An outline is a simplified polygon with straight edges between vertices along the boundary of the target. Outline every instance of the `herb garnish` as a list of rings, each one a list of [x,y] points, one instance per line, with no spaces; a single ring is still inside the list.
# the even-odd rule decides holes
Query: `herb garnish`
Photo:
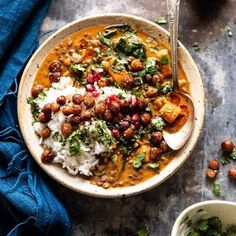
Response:
[[[38,121],[39,109],[34,99],[35,98],[29,97],[27,98],[27,102],[30,106],[31,112],[33,117],[35,121]]]
[[[213,185],[213,192],[215,196],[219,196],[221,191],[221,186],[219,182],[215,181]]]
[[[163,118],[158,116],[151,120],[151,123],[152,129],[159,131],[162,131],[165,125],[166,125]]]
[[[159,163],[149,163],[148,166],[149,167],[152,169],[155,169],[159,167]]]
[[[167,23],[167,19],[166,21],[165,17],[161,16],[159,17],[155,20],[155,23],[160,24],[166,24]]]
[[[137,235],[140,236],[148,236],[148,232],[146,228],[147,227],[145,227],[141,228],[141,229],[137,231]]]
[[[155,58],[149,57],[146,62],[145,69],[147,74],[150,74],[152,76],[156,74],[157,73],[156,64]]]
[[[198,43],[196,42],[195,41],[192,45],[193,50],[196,51],[200,51],[200,48]]]
[[[86,71],[82,64],[78,63],[73,63],[75,64],[71,64],[70,69],[77,77],[79,80],[85,79],[84,78],[86,74]]]
[[[140,168],[142,165],[142,161],[145,157],[146,153],[144,152],[139,154],[138,154],[135,159],[132,163],[133,167],[136,168]]]
[[[70,135],[68,139],[69,143],[69,151],[71,155],[80,155],[81,153],[81,146],[79,137],[79,133],[76,131],[74,132]]]

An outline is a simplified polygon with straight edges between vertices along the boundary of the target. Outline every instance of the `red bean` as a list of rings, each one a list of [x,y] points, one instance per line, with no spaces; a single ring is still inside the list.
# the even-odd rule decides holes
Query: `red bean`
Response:
[[[53,73],[49,73],[49,78],[51,82],[57,82],[59,77],[61,76],[61,72],[51,72]]]
[[[120,112],[120,104],[118,102],[112,101],[111,103],[111,107],[110,108],[113,113],[116,114]]]
[[[169,149],[169,147],[165,141],[161,141],[159,145],[159,146],[163,152],[163,153],[168,151]]]

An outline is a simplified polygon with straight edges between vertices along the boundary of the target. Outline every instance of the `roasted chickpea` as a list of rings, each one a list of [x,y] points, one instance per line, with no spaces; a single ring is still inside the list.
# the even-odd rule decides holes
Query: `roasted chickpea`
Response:
[[[131,70],[134,71],[140,71],[144,69],[144,66],[142,62],[138,59],[134,59],[133,61],[132,59],[131,66]]]
[[[50,121],[51,116],[48,114],[43,113],[45,112],[40,112],[38,117],[39,121],[39,122],[44,123],[46,123]]]
[[[109,121],[111,121],[113,117],[112,112],[108,109],[106,109],[104,115],[103,116],[104,120]]]
[[[82,121],[89,120],[92,116],[91,112],[89,111],[82,111],[80,117]]]
[[[156,146],[160,143],[163,137],[161,132],[159,131],[155,132],[154,131],[151,135],[151,139],[152,143]]]
[[[71,65],[71,61],[70,57],[65,57],[63,60],[63,64],[66,66],[70,66]]]
[[[56,101],[60,106],[62,106],[66,104],[66,97],[62,95],[58,97]]]
[[[219,168],[219,164],[218,160],[213,159],[215,160],[210,160],[209,163],[208,167],[211,169],[216,170],[220,169]]]
[[[233,180],[236,180],[236,168],[232,167],[228,170],[228,177]]]
[[[99,87],[104,87],[108,85],[109,84],[109,80],[105,79],[106,78],[101,78],[97,83]]]
[[[61,125],[61,130],[62,134],[66,137],[69,137],[72,132],[72,125],[68,123],[65,123]]]
[[[143,110],[144,109],[147,107],[148,103],[145,99],[139,99],[138,102],[138,107]]]
[[[131,77],[126,77],[125,79],[124,77],[123,84],[124,82],[124,87],[128,89],[132,89],[135,85],[135,82],[133,78]]]
[[[132,138],[134,134],[134,130],[131,128],[126,129],[123,133],[123,136],[127,139],[128,139]]]
[[[147,124],[150,123],[151,119],[151,115],[148,113],[146,112],[141,115],[141,120],[143,124]]]
[[[71,106],[64,106],[62,109],[62,113],[66,116],[68,116],[72,114],[74,114],[74,108]]]
[[[120,104],[117,102],[113,101],[111,104],[111,108],[110,106],[111,111],[115,114],[119,113],[120,109]]]
[[[161,157],[162,154],[162,150],[161,149],[156,147],[152,147],[150,150],[150,158],[151,160],[155,160]]]
[[[54,61],[50,64],[49,68],[50,72],[61,72],[62,70],[62,64],[58,61]]]
[[[51,133],[51,130],[47,127],[45,128],[40,132],[40,136],[45,139],[49,137]]]
[[[42,162],[45,163],[51,163],[53,160],[55,156],[56,158],[56,152],[53,151],[48,149],[45,149],[42,154],[41,157]]]
[[[60,105],[57,103],[51,103],[51,111],[54,113],[58,112],[60,109]]]
[[[127,113],[129,111],[129,107],[130,105],[129,101],[121,99],[120,102],[120,106],[121,110],[123,113]]]
[[[70,122],[71,124],[76,126],[80,124],[80,117],[78,115],[74,115],[70,118]]]
[[[233,151],[234,147],[235,147],[233,142],[231,141],[233,140],[226,140],[221,143],[221,147],[222,151],[229,153]]]
[[[75,94],[74,96],[73,94],[72,100],[74,104],[79,104],[84,100],[84,96],[83,96],[79,94]]]
[[[51,72],[53,73],[49,73],[49,78],[51,82],[57,82],[59,77],[61,76],[61,72]]]
[[[153,85],[154,83],[155,85],[158,81],[158,83],[162,83],[163,82],[163,78],[162,77],[158,75],[154,75],[152,78]]]
[[[43,89],[41,85],[36,84],[36,85],[33,86],[31,90],[32,97],[37,98],[40,93]]]
[[[52,110],[51,107],[51,103],[47,103],[47,105],[46,103],[42,109],[42,113],[43,112],[46,114],[51,114]]]
[[[104,102],[102,103],[96,104],[95,107],[95,113],[98,115],[103,115],[105,113],[106,107]]]
[[[208,177],[210,179],[214,179],[215,178],[217,174],[217,170],[213,170],[209,168],[206,170],[206,177]]]
[[[73,110],[73,114],[75,115],[79,115],[81,113],[82,109],[83,108],[79,105],[74,105],[72,106]]]
[[[160,142],[159,146],[163,153],[168,151],[169,147],[165,141],[164,140]]]
[[[95,105],[95,101],[93,97],[91,96],[93,95],[88,94],[84,99],[84,105],[88,108],[90,108],[94,106]]]

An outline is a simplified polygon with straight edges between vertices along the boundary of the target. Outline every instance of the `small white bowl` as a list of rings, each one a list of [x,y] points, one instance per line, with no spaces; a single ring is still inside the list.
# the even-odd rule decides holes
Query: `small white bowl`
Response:
[[[217,200],[212,200],[210,201],[206,201],[194,204],[185,209],[178,217],[173,227],[172,231],[171,236],[187,236],[189,232],[191,232],[198,220],[215,216],[220,218],[221,221],[223,226],[223,230],[228,227],[236,224],[236,203],[234,202],[225,201]]]
[[[178,58],[185,73],[190,82],[190,90],[192,95],[195,111],[194,127],[191,136],[185,146],[179,151],[174,159],[157,175],[142,183],[129,187],[104,189],[95,185],[91,185],[89,181],[78,176],[72,176],[60,167],[55,165],[46,165],[42,163],[40,157],[43,150],[39,143],[39,139],[35,133],[32,124],[33,119],[28,104],[27,106],[26,98],[31,96],[31,89],[39,66],[52,47],[71,34],[90,26],[101,24],[114,24],[126,22],[139,31],[145,32],[146,33],[153,37],[157,37],[168,45],[169,35],[167,31],[153,22],[134,16],[122,14],[106,14],[108,15],[93,16],[75,21],[63,27],[46,40],[33,55],[27,65],[22,76],[19,88],[18,97],[18,117],[21,130],[24,140],[29,150],[36,161],[44,171],[57,181],[67,187],[79,192],[97,197],[110,198],[120,197],[137,194],[150,189],[160,184],[167,179],[181,167],[188,158],[198,140],[203,125],[204,115],[204,91],[201,78],[197,68],[191,56],[186,49],[180,42],[179,47],[179,58]]]

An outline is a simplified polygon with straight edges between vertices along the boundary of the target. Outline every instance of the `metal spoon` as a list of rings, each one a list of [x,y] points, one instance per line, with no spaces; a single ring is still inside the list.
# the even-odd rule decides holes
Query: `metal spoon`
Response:
[[[194,119],[194,106],[191,97],[186,93],[180,90],[178,78],[178,34],[179,12],[179,8],[180,0],[167,0],[167,4],[168,18],[170,37],[171,53],[172,59],[171,61],[172,65],[172,69],[173,93],[183,98],[188,101],[189,114],[188,118],[186,122],[180,130],[174,133],[169,133],[167,129],[163,129],[163,136],[166,142],[172,150],[178,150],[183,147],[188,140],[192,132]]]

